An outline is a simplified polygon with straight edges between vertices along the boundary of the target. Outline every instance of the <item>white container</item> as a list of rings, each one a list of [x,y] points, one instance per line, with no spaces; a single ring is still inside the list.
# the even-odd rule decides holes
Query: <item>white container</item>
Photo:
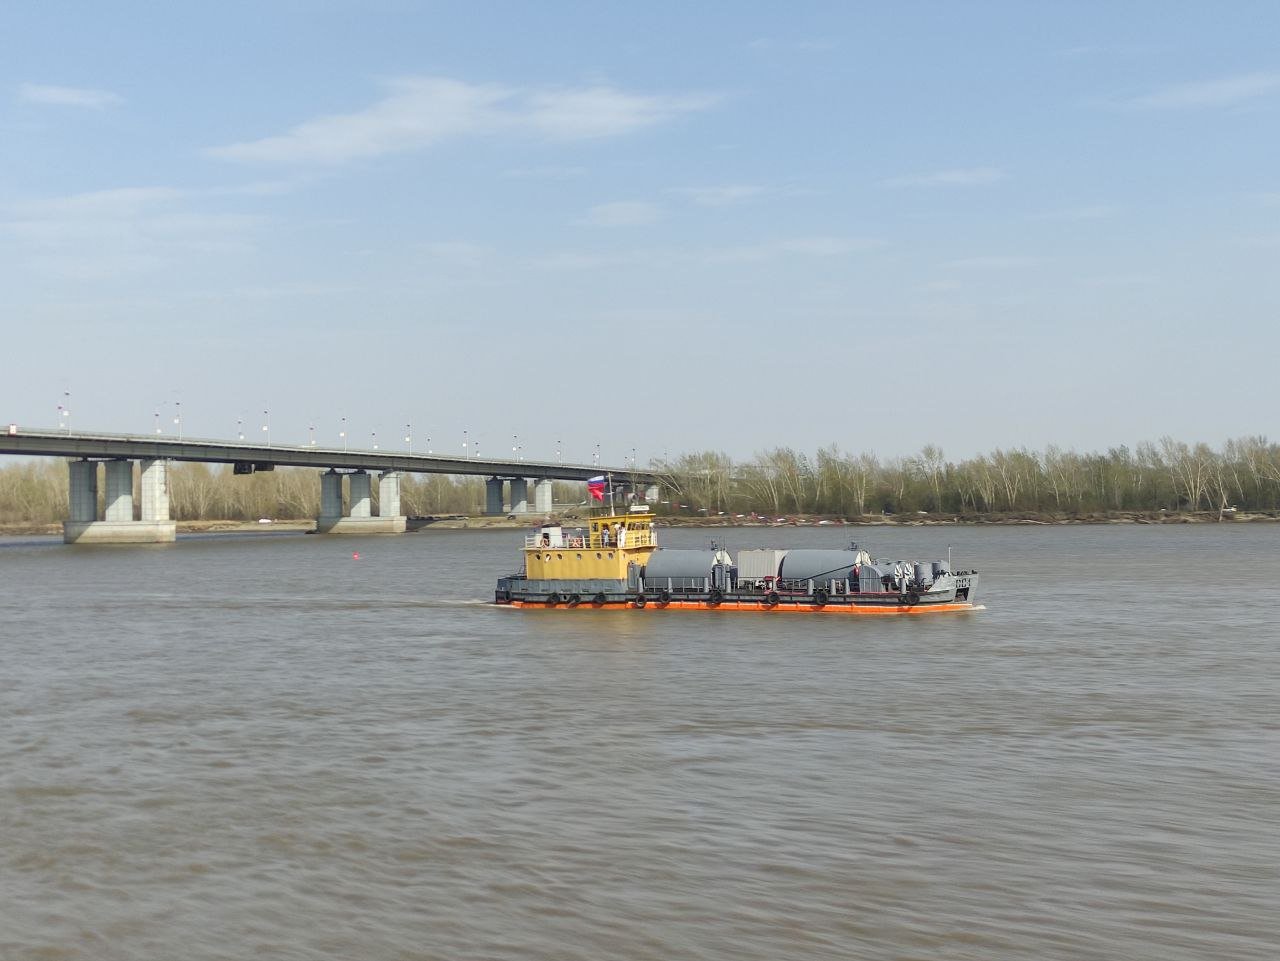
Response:
[[[776,578],[779,566],[788,552],[786,549],[753,549],[740,551],[737,556],[738,576],[739,580],[761,580],[765,578]]]

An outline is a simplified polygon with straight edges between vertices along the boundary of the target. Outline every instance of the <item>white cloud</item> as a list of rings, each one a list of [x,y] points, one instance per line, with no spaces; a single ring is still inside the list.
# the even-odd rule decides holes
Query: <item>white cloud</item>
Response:
[[[503,172],[503,176],[509,179],[534,180],[566,180],[578,178],[587,173],[587,167],[564,165],[546,165],[548,166],[509,169]]]
[[[920,187],[979,186],[991,184],[1005,179],[1005,172],[1000,168],[988,166],[951,169],[893,177],[882,182],[884,186],[895,187]]]
[[[1087,205],[1048,211],[1037,216],[1033,219],[1061,222],[1081,222],[1105,219],[1115,215],[1117,208],[1107,205]]]
[[[187,195],[175,187],[143,187],[118,188],[74,194],[21,204],[17,209],[39,216],[62,216],[79,215],[85,217],[120,217],[134,215],[146,208],[176,201]]]
[[[1010,270],[1026,268],[1042,262],[1040,258],[1016,255],[1000,256],[980,256],[957,259],[944,264],[945,267],[959,270],[992,271]]]
[[[104,90],[24,83],[19,86],[19,98],[25,102],[48,105],[81,107],[98,109],[122,103],[122,98],[117,94]]]
[[[622,135],[637,129],[654,125],[680,114],[707,109],[716,102],[716,98],[703,95],[663,96],[634,95],[608,87],[594,87],[580,90],[567,89],[548,92],[537,92],[527,95],[527,111],[517,106],[514,122],[527,125],[550,136],[562,139],[582,139]]]
[[[1280,71],[1263,71],[1237,75],[1206,81],[1170,85],[1142,96],[1135,97],[1123,102],[1127,106],[1146,109],[1176,109],[1206,107],[1229,106],[1265,95],[1280,89]]]
[[[613,253],[603,253],[596,251],[585,252],[569,250],[549,253],[525,260],[525,265],[534,270],[563,271],[597,270],[604,268],[628,266],[652,262],[661,258],[644,251],[637,251]]]
[[[0,237],[12,251],[9,256],[40,274],[68,280],[102,280],[163,269],[186,257],[251,249],[249,234],[263,223],[263,218],[254,215],[209,212],[193,209],[190,201],[200,193],[158,186],[97,191],[16,204],[0,223]]]
[[[1157,275],[1150,273],[1134,273],[1109,274],[1083,278],[1080,282],[1084,287],[1105,289],[1152,286],[1159,283],[1160,279]]]
[[[676,188],[670,191],[673,194],[685,197],[697,206],[714,207],[732,206],[745,203],[762,195],[765,191],[762,186],[743,184],[730,184],[730,185],[690,188]]]
[[[440,241],[425,244],[423,250],[431,257],[435,259],[471,264],[480,261],[491,253],[491,248],[481,245],[466,241]]]
[[[511,131],[530,133],[547,138],[572,140],[617,136],[669,120],[677,115],[710,107],[716,99],[708,96],[637,95],[606,86],[550,90],[532,90],[490,85],[476,85],[446,78],[409,77],[391,82],[389,95],[361,111],[324,116],[298,124],[283,134],[211,149],[212,155],[234,161],[285,164],[337,164],[427,147],[446,140]]]
[[[622,267],[655,270],[692,263],[715,265],[756,264],[787,258],[832,258],[874,251],[887,246],[884,240],[870,238],[824,236],[786,238],[749,245],[718,248],[675,248],[667,246],[652,249],[638,248],[620,251],[566,251],[554,252],[524,261],[530,268],[555,271],[596,270]]]
[[[621,226],[641,226],[655,223],[662,218],[662,209],[655,204],[638,201],[620,201],[593,206],[578,223],[582,225],[610,227]]]
[[[837,257],[879,249],[887,245],[880,239],[828,236],[789,238],[756,244],[724,248],[707,251],[703,259],[713,263],[756,263],[786,257]]]

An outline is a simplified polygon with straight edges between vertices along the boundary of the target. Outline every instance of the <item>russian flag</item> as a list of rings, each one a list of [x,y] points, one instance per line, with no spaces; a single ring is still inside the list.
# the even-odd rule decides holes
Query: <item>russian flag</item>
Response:
[[[590,495],[594,500],[604,501],[605,497],[605,477],[602,475],[588,479],[587,488]]]

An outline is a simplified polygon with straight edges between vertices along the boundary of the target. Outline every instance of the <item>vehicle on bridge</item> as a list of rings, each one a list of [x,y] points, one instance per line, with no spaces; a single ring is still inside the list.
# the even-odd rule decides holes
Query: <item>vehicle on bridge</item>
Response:
[[[547,523],[525,537],[522,570],[497,581],[494,603],[513,607],[720,610],[796,613],[879,615],[973,611],[978,575],[975,571],[952,571],[949,560],[928,562],[875,559],[855,544],[846,549],[767,549],[739,551],[736,558],[715,546],[702,550],[659,548],[654,521],[647,506],[635,506],[590,518],[589,527],[570,529]]]

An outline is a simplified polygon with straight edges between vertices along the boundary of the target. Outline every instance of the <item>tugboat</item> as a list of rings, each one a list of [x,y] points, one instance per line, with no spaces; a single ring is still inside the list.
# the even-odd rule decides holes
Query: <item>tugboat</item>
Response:
[[[973,610],[978,578],[976,571],[952,571],[949,561],[913,562],[873,558],[855,543],[844,549],[763,549],[739,551],[736,558],[714,545],[704,550],[659,548],[654,521],[647,506],[636,506],[590,518],[588,528],[566,529],[563,525],[544,524],[525,536],[523,570],[497,580],[494,603],[513,607],[714,610],[865,615],[914,614]]]

